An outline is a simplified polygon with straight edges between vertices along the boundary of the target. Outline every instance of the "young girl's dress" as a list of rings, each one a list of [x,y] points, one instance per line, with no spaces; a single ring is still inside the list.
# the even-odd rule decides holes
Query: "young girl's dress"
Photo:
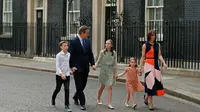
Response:
[[[127,67],[126,70],[127,74],[126,83],[126,88],[129,93],[134,92],[139,92],[144,91],[144,87],[140,81],[138,79],[138,70],[135,68]]]
[[[96,67],[100,67],[99,82],[101,84],[108,86],[115,85],[116,80],[115,80],[114,76],[117,72],[117,59],[116,52],[113,52],[113,54],[110,52],[104,52],[104,50],[102,50],[99,55],[99,57],[96,65],[98,66]]]

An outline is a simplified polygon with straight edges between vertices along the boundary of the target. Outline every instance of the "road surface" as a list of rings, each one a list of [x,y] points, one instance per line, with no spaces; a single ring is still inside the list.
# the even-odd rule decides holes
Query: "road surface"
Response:
[[[4,67],[0,66],[0,112],[65,112],[64,107],[64,94],[63,87],[58,95],[56,101],[56,107],[51,107],[51,97],[52,93],[55,88],[55,74],[51,73],[34,71],[30,70],[26,70],[15,68]],[[125,89],[125,85],[122,83],[118,83],[114,86],[113,91],[113,105],[115,108],[115,110],[109,110],[106,105],[107,101],[107,88],[104,92],[102,98],[103,105],[96,105],[96,95],[99,84],[97,79],[89,79],[85,92],[86,97],[87,101],[87,112],[150,112],[147,108],[143,103],[143,93],[136,93],[135,97],[135,101],[138,105],[137,109],[135,110],[125,107],[124,104],[126,94]],[[166,95],[165,97],[155,97],[154,104],[155,112],[200,112],[200,106],[180,99],[170,96]],[[72,96],[75,90],[74,81],[72,76],[71,80],[70,91],[70,100],[73,112],[82,112],[77,105],[76,107],[73,103]]]

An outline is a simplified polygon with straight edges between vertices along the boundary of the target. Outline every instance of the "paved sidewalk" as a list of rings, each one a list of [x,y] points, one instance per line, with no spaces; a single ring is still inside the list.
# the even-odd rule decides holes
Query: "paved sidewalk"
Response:
[[[176,76],[163,74],[163,81],[166,93],[183,99],[199,104],[200,104],[200,78],[196,78],[180,76]],[[55,73],[55,62],[54,60],[48,61],[37,61],[33,59],[19,58],[13,58],[0,57],[0,66],[7,66],[20,68],[27,69],[42,71]],[[98,68],[96,71],[91,70],[90,75],[90,77],[98,78],[99,70]],[[125,82],[125,77],[121,77],[123,78],[119,78],[118,81]],[[123,71],[120,66],[120,69],[118,69],[118,73],[120,73]],[[143,83],[143,76],[139,78]]]

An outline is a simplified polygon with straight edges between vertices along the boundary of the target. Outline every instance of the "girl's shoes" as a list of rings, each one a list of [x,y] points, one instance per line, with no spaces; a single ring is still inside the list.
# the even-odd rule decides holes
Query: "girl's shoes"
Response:
[[[128,107],[129,107],[128,103],[126,102],[125,101],[125,106]]]
[[[108,104],[108,108],[112,110],[114,110],[114,107],[110,104]]]
[[[131,108],[135,109],[137,106],[137,104],[133,104],[133,107]]]
[[[97,103],[98,105],[102,105],[102,103],[98,98]]]

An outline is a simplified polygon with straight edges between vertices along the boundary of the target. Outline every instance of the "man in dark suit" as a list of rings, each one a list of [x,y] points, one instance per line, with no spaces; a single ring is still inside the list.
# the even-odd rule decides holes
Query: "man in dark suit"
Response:
[[[84,92],[83,92],[86,86],[87,82],[88,75],[90,67],[89,66],[91,65],[93,70],[96,70],[93,53],[92,51],[91,44],[89,39],[87,39],[89,32],[89,31],[88,27],[84,26],[81,26],[78,31],[78,35],[72,40],[71,40],[69,49],[70,55],[71,53],[70,60],[70,66],[72,70],[74,73],[74,78],[76,87],[76,91],[73,98],[75,102],[76,105],[79,105],[78,99],[80,101],[81,109],[82,110],[86,110],[85,103],[85,97]]]

